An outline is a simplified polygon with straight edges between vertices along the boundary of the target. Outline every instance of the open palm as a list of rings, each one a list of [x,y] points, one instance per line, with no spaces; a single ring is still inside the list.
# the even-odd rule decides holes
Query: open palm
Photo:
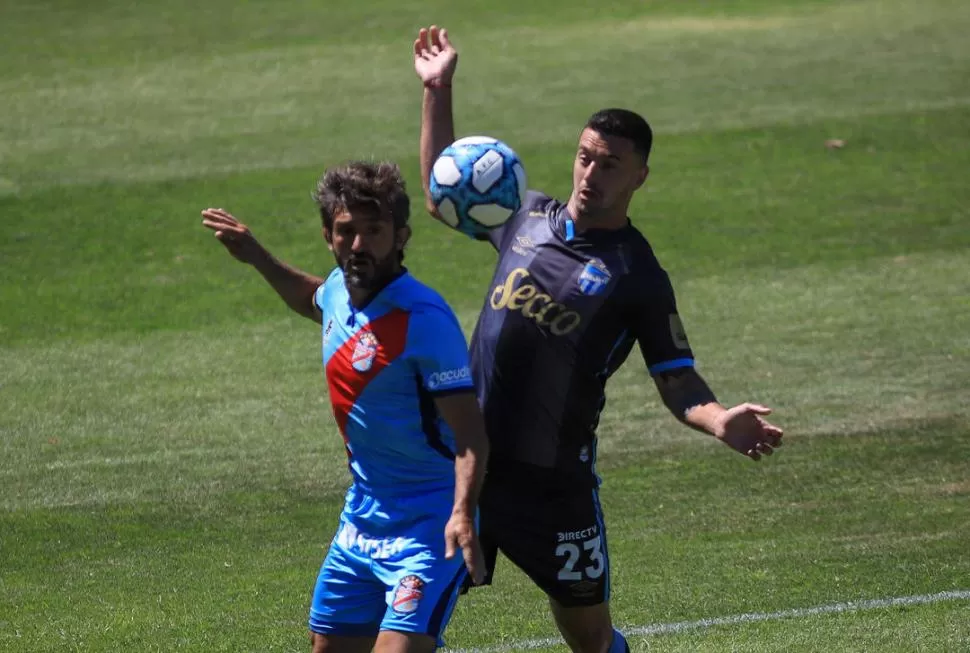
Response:
[[[721,415],[717,437],[733,449],[755,460],[759,460],[762,455],[771,455],[774,449],[782,444],[783,430],[767,421],[761,416],[770,414],[771,410],[759,404],[745,403],[729,409]]]
[[[420,29],[417,38],[414,42],[414,53],[415,71],[425,84],[434,83],[445,85],[450,84],[457,64],[458,54],[449,41],[446,29],[433,25],[428,28]]]

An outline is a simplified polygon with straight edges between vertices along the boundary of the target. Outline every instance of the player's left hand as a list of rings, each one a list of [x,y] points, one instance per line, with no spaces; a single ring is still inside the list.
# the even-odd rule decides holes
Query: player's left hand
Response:
[[[460,547],[466,567],[474,583],[478,585],[484,580],[485,572],[485,562],[480,543],[476,532],[473,518],[467,515],[459,513],[453,513],[446,525],[444,530],[446,548],[445,557],[450,560]]]
[[[783,431],[765,420],[762,416],[770,414],[772,409],[759,404],[745,403],[728,409],[717,418],[715,436],[733,449],[756,461],[763,455],[772,455],[774,448],[781,446]]]

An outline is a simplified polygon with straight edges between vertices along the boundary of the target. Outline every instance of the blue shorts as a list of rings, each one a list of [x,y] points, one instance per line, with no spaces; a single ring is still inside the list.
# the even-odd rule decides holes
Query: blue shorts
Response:
[[[348,636],[375,636],[383,630],[425,634],[435,638],[439,646],[443,646],[442,634],[452,614],[460,588],[467,574],[460,551],[450,560],[444,558],[444,527],[451,514],[454,496],[453,489],[404,498],[378,499],[350,487],[338,529],[319,573],[310,608],[309,629],[316,633]]]

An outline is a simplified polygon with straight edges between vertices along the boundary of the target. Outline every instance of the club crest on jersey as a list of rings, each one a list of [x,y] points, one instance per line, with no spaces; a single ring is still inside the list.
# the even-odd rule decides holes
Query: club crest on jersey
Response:
[[[423,596],[423,588],[425,583],[422,579],[415,575],[408,575],[401,578],[395,590],[392,602],[392,607],[393,611],[399,614],[409,614],[417,611],[419,603]]]
[[[364,332],[360,337],[353,351],[351,361],[353,368],[359,372],[366,372],[370,370],[376,357],[379,345],[379,342],[374,334],[370,332]]]
[[[611,279],[611,275],[608,269],[603,262],[598,259],[591,259],[585,266],[580,275],[578,281],[579,287],[582,293],[586,295],[593,296],[601,294],[605,290]]]

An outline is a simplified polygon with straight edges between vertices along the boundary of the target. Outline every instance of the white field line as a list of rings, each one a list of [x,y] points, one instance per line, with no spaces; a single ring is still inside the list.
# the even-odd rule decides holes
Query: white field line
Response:
[[[720,617],[714,617],[697,620],[627,627],[619,629],[628,637],[645,636],[676,633],[725,625],[759,622],[870,610],[902,606],[922,605],[955,600],[970,600],[970,590],[953,590],[932,594],[843,602],[805,608],[797,608],[765,613],[749,613]],[[516,641],[488,647],[464,649],[444,649],[448,653],[503,653],[544,648],[564,643],[560,638],[542,638]]]

